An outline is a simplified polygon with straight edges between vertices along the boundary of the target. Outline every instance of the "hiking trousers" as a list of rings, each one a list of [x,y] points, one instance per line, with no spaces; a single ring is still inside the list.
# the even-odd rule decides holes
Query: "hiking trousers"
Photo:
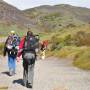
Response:
[[[8,62],[9,72],[13,74],[15,74],[16,68],[16,58],[12,57],[8,55]]]
[[[24,68],[23,74],[23,78],[24,84],[27,88],[28,84],[29,84],[33,86],[33,82],[34,72],[34,64],[30,65],[29,64],[27,68]]]

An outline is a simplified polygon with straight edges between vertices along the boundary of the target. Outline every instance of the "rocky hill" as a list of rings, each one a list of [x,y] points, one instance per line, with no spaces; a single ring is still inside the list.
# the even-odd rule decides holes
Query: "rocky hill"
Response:
[[[23,26],[27,26],[27,24],[31,24],[32,25],[31,21],[24,15],[22,11],[21,11],[15,7],[9,4],[8,4],[2,0],[0,0],[0,23],[3,24],[9,24],[7,25],[15,24],[19,25],[23,27]]]
[[[27,32],[28,28],[31,28],[31,30],[38,31],[38,29],[33,23],[31,20],[32,19],[30,19],[26,16],[25,15],[22,11],[15,7],[9,4],[2,0],[0,0],[0,36],[5,35],[7,35],[10,31],[11,30],[15,30],[18,34],[22,35],[21,36]]]

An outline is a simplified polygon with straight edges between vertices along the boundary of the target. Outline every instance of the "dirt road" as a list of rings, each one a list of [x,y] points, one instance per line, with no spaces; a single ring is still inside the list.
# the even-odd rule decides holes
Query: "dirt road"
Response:
[[[27,88],[22,86],[22,81],[23,75],[22,75],[23,73],[22,62],[17,63],[17,70],[15,76],[10,77],[9,75],[8,77],[7,70],[8,72],[7,62],[6,58],[1,57],[2,61],[0,63],[0,87],[2,87],[7,88],[2,90],[90,90],[90,71],[84,71],[72,66],[71,61],[69,60],[64,59],[64,60],[61,59],[60,61],[59,59],[52,57],[48,58],[45,60],[37,60],[36,63],[35,67],[34,84],[33,89],[27,89]]]

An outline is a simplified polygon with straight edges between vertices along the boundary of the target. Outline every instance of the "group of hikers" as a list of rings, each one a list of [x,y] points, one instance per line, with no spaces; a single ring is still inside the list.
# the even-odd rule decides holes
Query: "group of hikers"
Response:
[[[16,60],[18,63],[20,59],[17,59],[21,57],[19,56],[22,56],[23,62],[23,85],[28,88],[32,88],[33,84],[34,69],[36,58],[37,60],[37,53],[40,49],[41,50],[43,55],[42,59],[46,58],[45,57],[45,48],[47,48],[47,46],[48,42],[46,41],[45,41],[40,44],[39,35],[34,35],[33,32],[28,30],[26,35],[22,38],[21,38],[17,35],[15,31],[11,31],[10,34],[6,40],[4,47],[4,51],[3,53],[5,57],[7,53],[8,55],[8,59],[9,75],[11,76],[15,74],[16,72]]]

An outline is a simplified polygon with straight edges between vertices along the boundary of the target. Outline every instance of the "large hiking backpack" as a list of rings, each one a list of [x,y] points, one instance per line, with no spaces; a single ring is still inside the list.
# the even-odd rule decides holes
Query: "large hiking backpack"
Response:
[[[23,52],[22,56],[24,60],[24,62],[30,65],[30,64],[34,64],[35,63],[36,55],[35,49],[36,49],[38,43],[36,38],[33,36],[28,36],[30,37],[26,36],[24,46]]]
[[[9,36],[6,42],[6,47],[9,55],[13,57],[16,57],[17,55],[18,48],[17,47],[19,44],[20,39],[19,41],[20,38],[16,35],[11,35],[13,36]]]
[[[12,35],[10,36],[9,36],[6,42],[6,45],[7,49],[12,49],[14,47],[19,46],[20,40],[20,38],[16,35]]]
[[[33,36],[28,36],[30,37],[27,36],[25,40],[24,47],[25,50],[34,51],[36,48],[38,43],[36,38]]]

